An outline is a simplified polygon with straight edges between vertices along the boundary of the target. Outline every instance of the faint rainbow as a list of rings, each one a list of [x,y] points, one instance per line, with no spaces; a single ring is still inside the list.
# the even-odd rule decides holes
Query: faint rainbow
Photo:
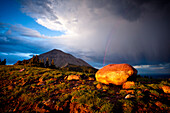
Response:
[[[111,29],[107,37],[109,37],[106,39],[108,39],[106,43],[104,56],[103,61],[103,67],[105,64],[105,60],[107,53],[108,48],[110,44],[110,42],[112,38],[112,34],[114,30],[116,31],[119,29],[119,25],[123,22],[121,18],[120,20],[117,21],[119,22],[114,23],[114,25]],[[115,28],[116,28],[116,29],[115,30]]]
[[[105,64],[105,60],[107,52],[107,50],[110,44],[112,31],[113,31],[113,28],[112,28],[108,35],[108,39],[106,43],[104,56],[103,61],[103,67]]]

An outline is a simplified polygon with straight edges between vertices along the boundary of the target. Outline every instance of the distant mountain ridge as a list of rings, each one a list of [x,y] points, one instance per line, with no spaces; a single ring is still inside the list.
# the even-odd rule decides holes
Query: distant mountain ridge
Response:
[[[50,51],[45,53],[41,54],[38,56],[40,60],[44,60],[45,63],[46,60],[48,56],[49,63],[50,65],[53,58],[54,61],[54,65],[57,67],[61,67],[59,68],[64,67],[68,67],[66,66],[71,65],[82,66],[93,67],[87,63],[83,60],[75,57],[73,55],[69,54],[57,49],[54,49]]]

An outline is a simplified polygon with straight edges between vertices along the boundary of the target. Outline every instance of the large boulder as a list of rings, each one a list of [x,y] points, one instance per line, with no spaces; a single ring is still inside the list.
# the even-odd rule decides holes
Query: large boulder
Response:
[[[128,78],[132,78],[131,79],[137,75],[137,70],[130,65],[128,64],[110,64],[106,66],[105,66],[99,70],[97,72],[95,75],[97,81],[98,81],[105,84],[110,84],[121,85],[126,82]]]

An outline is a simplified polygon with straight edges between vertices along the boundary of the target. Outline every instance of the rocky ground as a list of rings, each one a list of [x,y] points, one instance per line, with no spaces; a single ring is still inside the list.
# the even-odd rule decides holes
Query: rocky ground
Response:
[[[79,72],[63,71],[52,69],[35,67],[13,66],[0,66],[0,112],[55,112],[71,112],[69,113],[77,112],[86,113],[99,112],[104,113],[117,112],[154,112],[163,112],[168,113],[170,110],[170,96],[169,92],[170,80],[168,79],[153,79],[138,77],[137,79],[131,87],[121,86],[117,86],[112,84],[108,85],[103,84],[96,81],[95,78],[94,73],[83,73]]]

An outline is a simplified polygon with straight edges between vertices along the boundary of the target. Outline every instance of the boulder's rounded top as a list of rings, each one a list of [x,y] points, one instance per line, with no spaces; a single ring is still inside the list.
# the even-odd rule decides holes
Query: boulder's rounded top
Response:
[[[126,71],[133,70],[137,75],[137,70],[130,65],[125,63],[126,64],[111,64],[107,65],[100,69],[100,71],[99,71],[101,74],[109,71]]]

